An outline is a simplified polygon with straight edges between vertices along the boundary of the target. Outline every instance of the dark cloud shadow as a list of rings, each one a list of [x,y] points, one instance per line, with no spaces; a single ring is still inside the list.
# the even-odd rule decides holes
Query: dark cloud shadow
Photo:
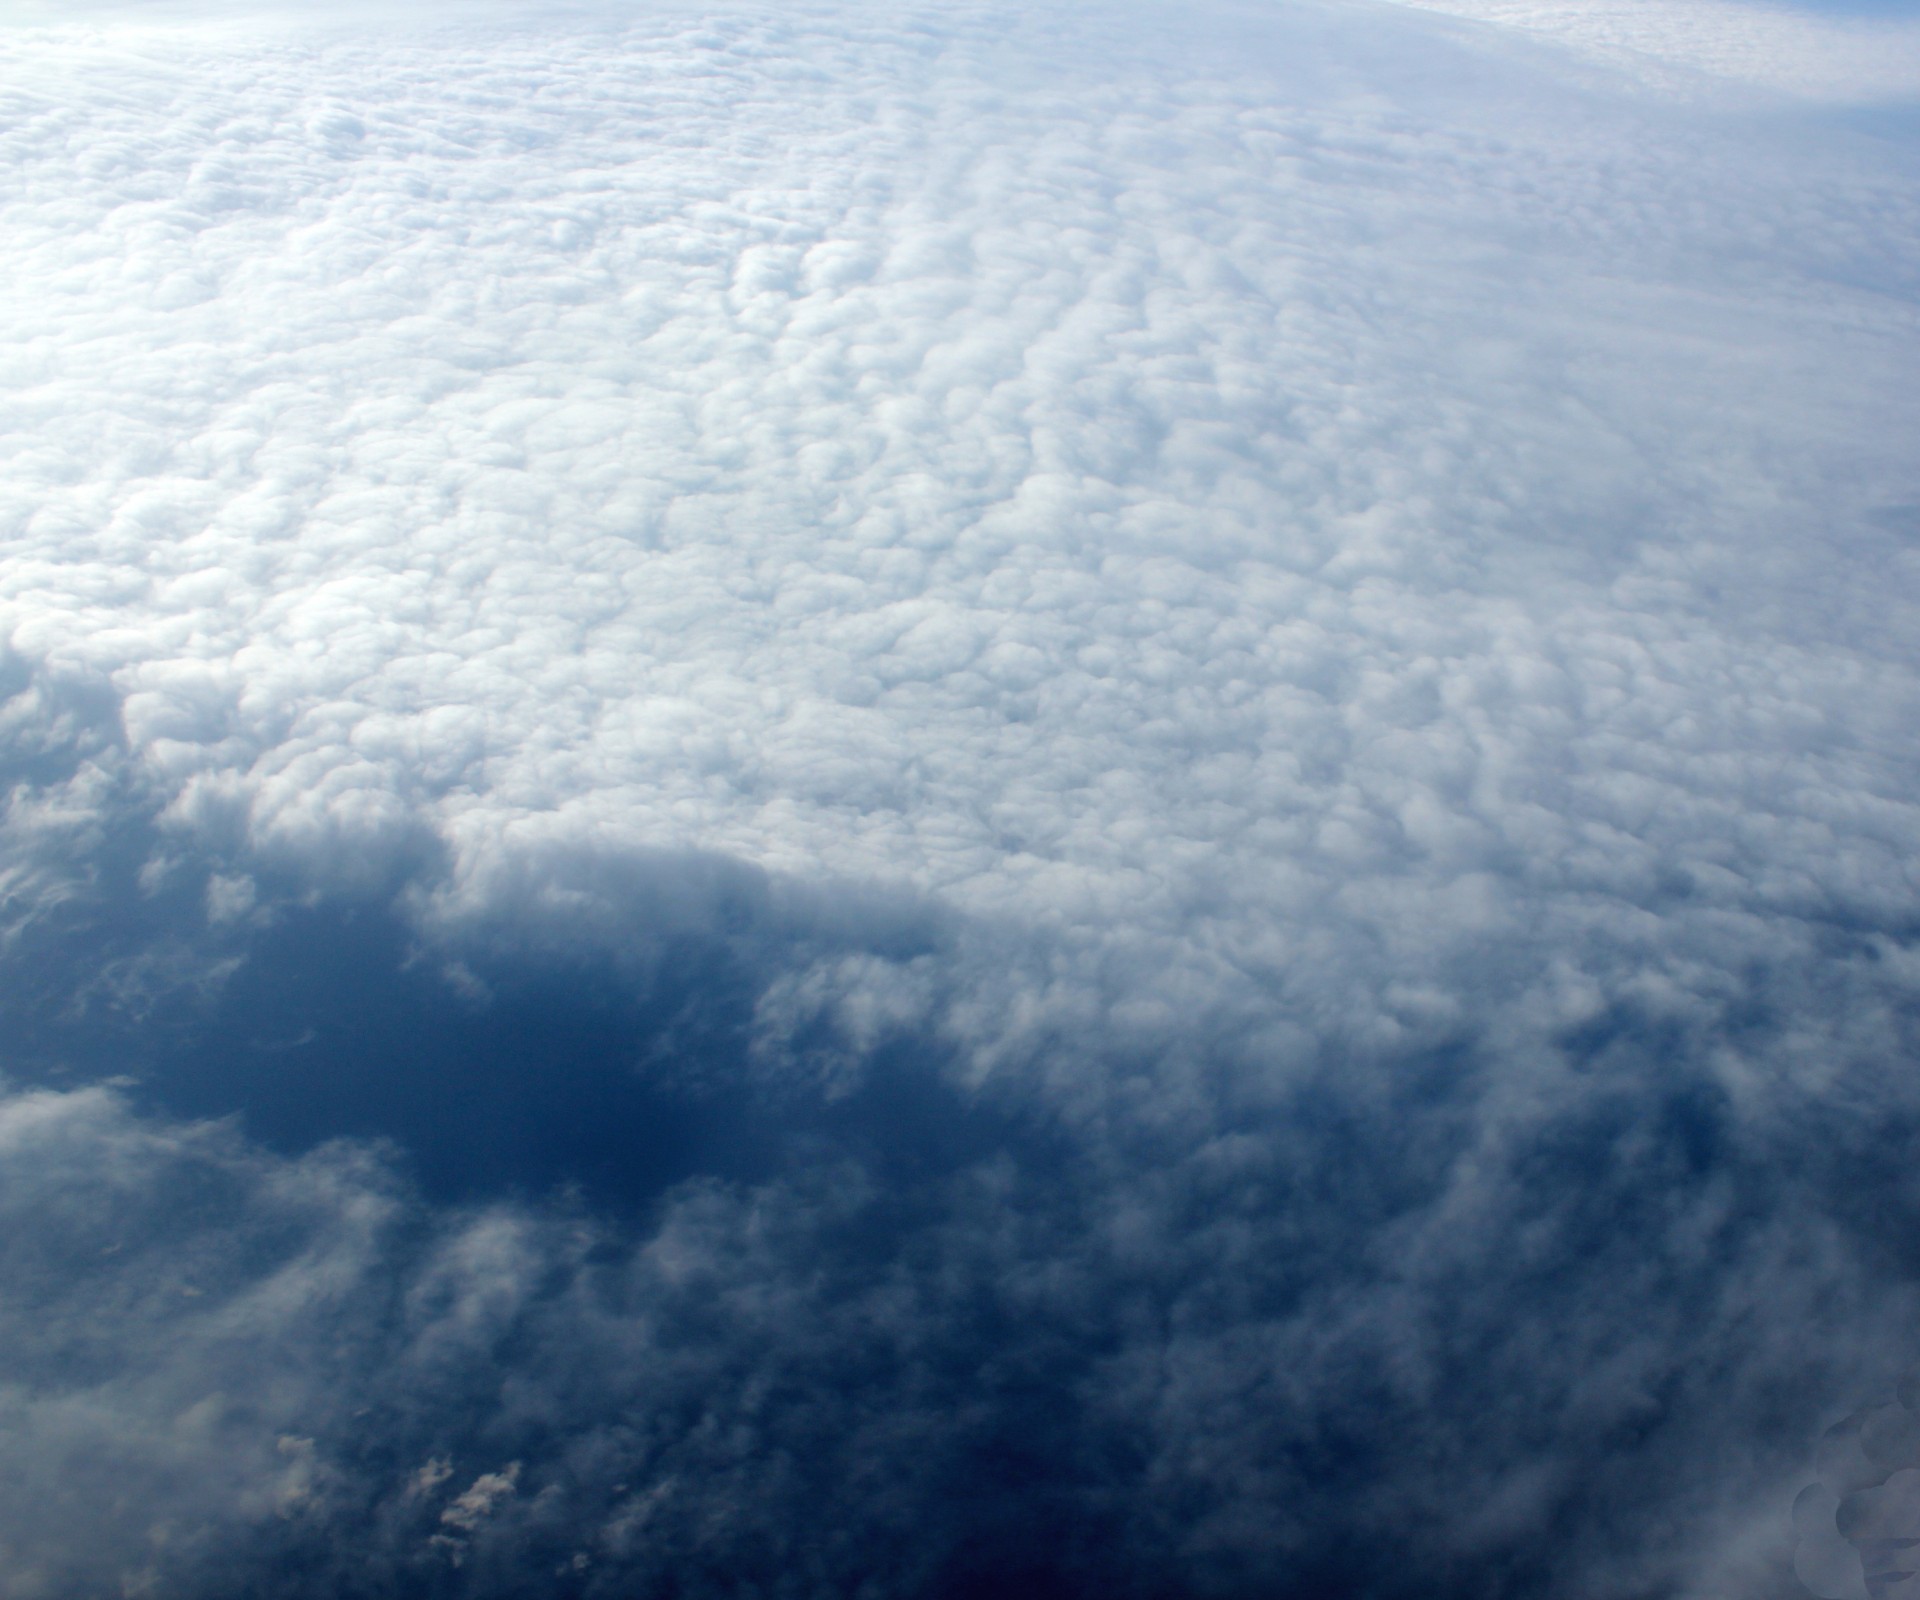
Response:
[[[218,861],[172,859],[162,835],[128,808],[66,868],[76,889],[17,939],[0,976],[0,1018],[9,1032],[8,1075],[21,1084],[129,1080],[136,1104],[173,1117],[238,1117],[249,1137],[288,1155],[343,1137],[387,1143],[430,1200],[464,1202],[572,1191],[596,1208],[630,1212],[691,1177],[758,1182],[801,1161],[852,1157],[891,1177],[937,1172],[1039,1134],[1016,1116],[955,1088],[946,1046],[919,1034],[879,1039],[848,1081],[827,1085],[800,1065],[755,1056],[756,1004],[783,965],[826,946],[909,954],[926,941],[897,903],[821,896],[798,908],[776,905],[763,879],[730,863],[661,857],[546,865],[597,886],[600,917],[577,925],[531,910],[494,919],[451,945],[433,945],[401,906],[405,891],[430,888],[441,866],[431,849],[399,854],[374,889],[317,898],[295,885],[267,883],[228,926],[207,915],[222,878]],[[792,1043],[801,1055],[823,1044],[818,1024]]]
[[[300,1150],[334,1137],[376,1138],[398,1145],[426,1192],[437,1198],[464,1200],[576,1186],[598,1204],[631,1205],[697,1173],[739,1179],[765,1175],[777,1162],[784,1130],[776,1115],[744,1094],[665,1087],[643,1070],[650,1050],[677,1019],[676,997],[695,994],[709,1010],[740,1002],[740,978],[715,957],[689,952],[674,963],[665,998],[649,1001],[624,990],[613,975],[557,962],[495,965],[464,991],[439,964],[419,956],[411,930],[390,908],[324,906],[285,913],[256,942],[212,1003],[169,1040],[142,1077],[142,1094],[171,1112],[199,1117],[240,1112],[250,1133],[278,1150]],[[730,1079],[736,1047],[721,1017],[690,1047],[711,1053],[701,1077]]]

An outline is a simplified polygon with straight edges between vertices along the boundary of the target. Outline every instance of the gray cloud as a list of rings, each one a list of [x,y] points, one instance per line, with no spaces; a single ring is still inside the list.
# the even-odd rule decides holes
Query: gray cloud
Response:
[[[1899,1267],[1916,1197],[1898,1172],[1912,1098],[1880,1129],[1809,1095],[1792,1119],[1761,1127],[1720,1095],[1699,1045],[1627,1022],[1515,1107],[1511,1063],[1477,1051],[1397,1060],[1371,1075],[1336,1062],[1282,1103],[1199,1132],[1140,1124],[1069,1136],[1001,1102],[1004,1130],[984,1148],[888,1162],[845,1124],[816,1132],[782,1176],[677,1186],[638,1224],[614,1224],[563,1205],[426,1208],[357,1145],[272,1157],[223,1128],[136,1116],[107,1090],[15,1095],[5,1107],[9,1382],[6,1545],[18,1588],[53,1593],[148,1578],[163,1592],[516,1593],[555,1572],[553,1593],[718,1592],[767,1583],[801,1592],[973,1592],[1020,1582],[1040,1593],[1721,1593],[1791,1569],[1787,1515],[1823,1411],[1905,1351],[1913,1304]],[[897,1154],[910,1133],[881,1106],[874,1127]],[[1846,1094],[1865,1090],[1878,1063],[1848,1065]]]

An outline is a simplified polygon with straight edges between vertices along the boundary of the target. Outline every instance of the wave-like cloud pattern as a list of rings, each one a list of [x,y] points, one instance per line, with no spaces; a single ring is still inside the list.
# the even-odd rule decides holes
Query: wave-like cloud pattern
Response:
[[[1267,15],[857,9],[325,29],[107,25],[4,34],[0,552],[10,1067],[0,1579],[12,1594],[1708,1594],[1795,1582],[1789,1512],[1818,1428],[1894,1383],[1910,1323],[1916,892],[1916,196],[1902,143],[1807,107],[1652,87],[1503,35],[1387,7],[1294,7]],[[1839,1533],[1821,1527],[1821,1593],[1856,1582]]]

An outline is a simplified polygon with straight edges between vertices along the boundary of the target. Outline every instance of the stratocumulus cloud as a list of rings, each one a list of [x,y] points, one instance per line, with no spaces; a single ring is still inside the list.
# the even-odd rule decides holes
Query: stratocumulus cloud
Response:
[[[1260,11],[872,9],[433,14],[407,28],[122,15],[2,34],[0,640],[5,1062],[0,1589],[32,1594],[1861,1594],[1900,1508],[1913,1301],[1915,932],[1920,201],[1882,77],[1826,61],[1817,96],[1616,69],[1514,32],[1380,5]]]

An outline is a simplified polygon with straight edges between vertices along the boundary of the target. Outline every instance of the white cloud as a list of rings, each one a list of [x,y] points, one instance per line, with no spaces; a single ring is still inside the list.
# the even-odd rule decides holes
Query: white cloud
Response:
[[[1733,0],[1400,0],[1406,4],[1519,29],[1564,43],[1616,66],[1655,72],[1657,79],[1671,85],[1694,73],[1814,100],[1847,103],[1909,101],[1920,96],[1920,24],[1894,13],[1850,15]]]
[[[113,23],[0,33],[0,624],[6,641],[0,926],[15,949],[0,1014],[146,1015],[173,988],[217,989],[261,938],[317,897],[395,897],[479,1008],[509,953],[594,946],[639,993],[716,979],[655,1030],[664,1073],[699,1066],[707,1006],[752,1071],[797,1071],[845,1111],[811,1173],[676,1188],[626,1234],[553,1206],[433,1211],[357,1147],[278,1158],[231,1130],[140,1115],[96,1088],[0,1104],[20,1338],[4,1342],[23,1508],[0,1531],[16,1589],[154,1582],[209,1594],[258,1554],[294,1594],[411,1581],[506,1593],[539,1563],[594,1593],[797,1571],[824,1593],[882,1571],[905,1593],[1008,1533],[1023,1486],[968,1500],[1034,1434],[1038,1505],[1084,1584],[1126,1560],[1227,1591],[1325,1556],[1316,1527],[1550,1592],[1548,1540],[1578,1593],[1650,1592],[1748,1540],[1818,1410],[1879,1379],[1910,1310],[1884,1129],[1907,1127],[1916,912],[1916,193],[1901,149],[1767,108],[1680,99],[1405,9],[1297,6],[1270,14],[829,10],[421,23],[396,30]],[[925,1113],[954,1142],[859,1126],[863,1070],[902,1040],[973,1087]]]
[[[537,840],[724,852],[790,877],[888,881],[1060,935],[1181,1008],[1251,977],[1380,1011],[1379,958],[1416,989],[1485,949],[1637,935],[1651,897],[1679,884],[1717,931],[1818,907],[1888,927],[1912,908],[1911,624],[1908,551],[1860,518],[1910,496],[1912,192],[1861,149],[1629,103],[1419,28],[1306,10],[1254,27],[1246,51],[1162,64],[1153,21],[1095,44],[1079,19],[734,17],[593,31],[482,31],[300,46],[189,31],[16,36],[8,209],[5,624],[22,658],[113,687],[133,757],[179,821],[347,872],[427,827],[473,883]],[[1460,92],[1421,81],[1431,51],[1452,51]]]

